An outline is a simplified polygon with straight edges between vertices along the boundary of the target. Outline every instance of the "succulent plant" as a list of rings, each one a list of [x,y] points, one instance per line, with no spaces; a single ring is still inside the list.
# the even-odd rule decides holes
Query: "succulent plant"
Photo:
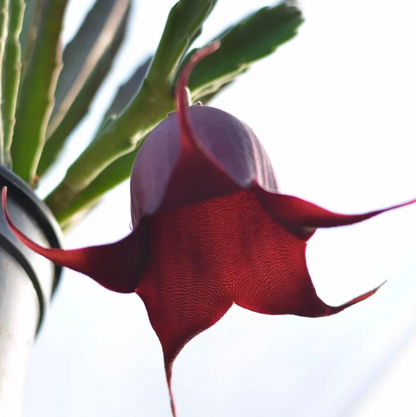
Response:
[[[310,317],[328,316],[339,312],[373,295],[378,287],[337,307],[328,306],[317,295],[306,265],[305,255],[306,243],[318,228],[353,224],[415,201],[359,215],[340,215],[298,198],[280,193],[267,155],[252,130],[232,115],[205,105],[257,61],[295,36],[303,18],[295,2],[289,0],[259,10],[216,36],[217,41],[198,52],[191,50],[217,0],[180,0],[171,10],[158,47],[153,56],[143,61],[119,90],[103,115],[100,126],[76,160],[67,167],[66,175],[44,200],[64,231],[76,226],[107,192],[131,176],[132,233],[120,241],[112,244],[69,250],[42,247],[20,232],[7,211],[6,190],[3,190],[3,205],[9,226],[26,245],[52,261],[84,273],[108,289],[123,293],[136,292],[145,303],[151,323],[162,343],[173,414],[176,415],[171,385],[172,363],[188,341],[217,322],[234,303],[251,310],[267,314],[293,314]],[[68,0],[3,0],[0,4],[0,62],[2,66],[0,146],[0,162],[15,172],[35,190],[60,162],[60,157],[77,125],[87,116],[91,103],[110,70],[127,32],[132,0],[97,0],[73,39],[61,53],[60,37]],[[182,247],[176,251],[173,245],[179,241]]]
[[[4,0],[2,18],[0,25],[3,35],[0,47],[0,59],[3,69],[2,106],[3,126],[0,130],[0,160],[34,188],[41,183],[51,168],[60,163],[58,159],[74,129],[87,114],[91,103],[110,70],[128,29],[131,0],[97,0],[74,37],[61,53],[60,36],[68,0],[44,0],[12,1]],[[128,178],[137,152],[145,137],[174,107],[174,87],[178,74],[189,58],[193,41],[201,34],[203,24],[216,4],[217,0],[180,0],[171,10],[158,47],[153,57],[144,61],[120,89],[105,113],[100,127],[85,149],[69,167],[63,181],[44,199],[64,230],[78,223],[106,192]],[[273,52],[276,48],[296,35],[296,31],[304,18],[294,2],[286,1],[275,6],[261,9],[219,34],[221,48],[196,68],[190,81],[191,98],[206,103],[254,62]]]
[[[162,345],[173,416],[177,415],[171,384],[173,363],[179,353],[190,340],[216,323],[234,303],[255,312],[274,315],[289,314],[307,317],[324,317],[338,313],[373,295],[379,287],[336,307],[329,306],[318,297],[307,268],[305,252],[307,242],[317,229],[355,224],[391,210],[415,203],[416,199],[393,207],[361,214],[348,215],[331,212],[307,201],[280,193],[270,161],[254,132],[245,124],[226,112],[199,104],[190,107],[187,85],[191,71],[202,58],[218,49],[221,43],[216,42],[193,54],[184,68],[175,92],[177,112],[168,116],[148,136],[135,160],[131,175],[131,198],[132,232],[125,238],[115,243],[69,250],[42,247],[21,232],[13,223],[7,209],[7,189],[3,190],[2,202],[8,224],[21,241],[34,251],[59,265],[84,273],[106,288],[121,293],[137,293],[145,304],[150,321]]]

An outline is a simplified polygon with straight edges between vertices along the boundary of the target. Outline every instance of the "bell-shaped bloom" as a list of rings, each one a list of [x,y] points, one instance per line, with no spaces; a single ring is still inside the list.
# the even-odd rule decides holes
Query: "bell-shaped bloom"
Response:
[[[309,317],[320,317],[335,314],[375,293],[375,289],[338,307],[327,306],[317,295],[306,265],[305,255],[306,243],[317,228],[350,225],[412,202],[385,209],[357,215],[337,214],[295,197],[279,193],[270,161],[254,133],[247,125],[228,113],[202,105],[188,106],[186,88],[188,77],[195,63],[218,46],[214,44],[195,54],[183,72],[176,92],[177,112],[169,116],[152,131],[138,153],[131,175],[131,205],[133,232],[117,243],[73,250],[48,249],[40,247],[16,229],[7,212],[5,191],[2,196],[7,219],[15,234],[29,247],[52,261],[88,275],[106,288],[123,293],[136,292],[144,302],[152,325],[162,345],[172,407],[175,414],[171,388],[172,362],[188,341],[217,322],[233,304],[264,314],[291,314]]]

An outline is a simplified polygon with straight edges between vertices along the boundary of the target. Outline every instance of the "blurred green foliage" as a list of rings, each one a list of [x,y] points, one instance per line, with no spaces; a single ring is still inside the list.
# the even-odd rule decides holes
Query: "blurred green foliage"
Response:
[[[2,69],[0,92],[2,99],[0,125],[0,163],[6,165],[33,187],[58,163],[60,155],[77,125],[88,115],[90,106],[103,82],[109,73],[124,39],[130,22],[131,0],[96,0],[74,37],[61,53],[60,38],[68,0],[0,0],[0,8],[5,11],[0,16],[0,64]],[[103,116],[102,124],[81,155],[68,167],[66,176],[45,200],[64,229],[74,226],[100,199],[105,193],[128,178],[137,153],[146,136],[174,107],[173,95],[176,79],[192,53],[190,49],[195,39],[201,34],[203,26],[218,0],[179,0],[170,11],[159,45],[153,57],[146,59],[120,88]],[[256,61],[272,53],[281,45],[295,36],[303,18],[295,2],[287,0],[272,7],[262,8],[226,29],[214,39],[221,39],[221,47],[197,65],[191,76],[190,87],[192,98],[207,103]]]

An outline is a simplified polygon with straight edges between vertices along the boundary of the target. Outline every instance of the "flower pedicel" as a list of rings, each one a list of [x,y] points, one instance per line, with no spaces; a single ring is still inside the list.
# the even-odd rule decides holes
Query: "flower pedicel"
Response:
[[[412,203],[416,200],[385,209],[357,215],[344,215],[331,212],[298,198],[279,193],[271,164],[263,148],[250,128],[233,116],[218,109],[200,105],[188,107],[186,87],[190,73],[197,62],[218,48],[219,43],[214,43],[195,54],[182,72],[176,92],[177,113],[166,118],[151,132],[137,155],[131,174],[131,207],[133,230],[130,235],[116,243],[72,250],[42,248],[20,232],[13,224],[7,211],[6,200],[7,189],[3,189],[3,204],[9,226],[22,242],[35,251],[54,262],[86,274],[108,289],[123,293],[136,292],[146,305],[150,321],[162,345],[173,414],[176,415],[171,386],[172,362],[188,341],[217,322],[234,303],[256,312],[267,314],[291,314],[309,317],[329,316],[367,298],[376,292],[378,287],[338,307],[327,306],[317,295],[307,269],[305,257],[306,242],[318,228],[348,225],[363,221],[386,211]]]

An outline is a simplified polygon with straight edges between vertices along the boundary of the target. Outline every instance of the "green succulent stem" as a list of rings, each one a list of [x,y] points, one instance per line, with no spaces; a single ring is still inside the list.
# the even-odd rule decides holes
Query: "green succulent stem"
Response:
[[[111,139],[115,142],[122,137],[124,144],[118,158],[114,158],[111,163],[107,163],[86,182],[74,182],[81,187],[75,189],[72,182],[80,172],[78,168],[73,173],[69,172],[61,185],[45,200],[62,225],[71,227],[79,221],[79,213],[85,213],[94,206],[105,193],[128,178],[138,150],[137,144],[141,144],[146,134],[173,109],[172,85],[192,52],[179,62],[174,59],[173,47],[168,47],[170,38],[167,34],[176,30],[171,19],[177,20],[180,12],[174,8],[170,15],[156,55],[142,89],[124,113],[112,123],[107,123],[95,139],[92,145],[94,152],[98,153],[102,151],[104,145],[95,143],[101,140],[104,144]],[[194,100],[202,100],[205,104],[220,91],[234,80],[236,76],[246,71],[252,63],[272,53],[280,46],[295,36],[298,28],[303,21],[302,14],[293,2],[287,1],[275,6],[261,9],[225,31],[219,36],[221,47],[214,53],[198,63],[190,78],[190,89]],[[178,47],[183,55],[186,49],[179,36]],[[85,166],[93,159],[92,155],[88,158],[79,157]],[[127,142],[131,135],[136,135],[132,142]],[[122,136],[116,136],[125,131]]]
[[[202,25],[209,15],[217,2],[217,0],[181,0],[172,8],[168,17],[165,28],[156,52],[147,78],[150,83],[157,82],[164,80],[169,89],[173,82],[182,59],[184,55],[195,38],[200,33]]]
[[[65,209],[60,211],[57,219],[59,223],[64,230],[76,225],[82,218],[79,214],[82,213],[86,214],[92,207],[94,207],[107,192],[121,183],[120,178],[126,179],[130,176],[131,168],[135,159],[138,149],[120,157],[102,171],[100,175],[91,182],[85,189],[73,196],[70,206]],[[45,200],[48,205],[52,203],[50,197]],[[144,141],[143,139],[140,143],[141,145]]]
[[[3,93],[2,89],[3,85],[2,81],[3,77],[4,55],[5,45],[7,37],[8,32],[8,28],[7,28],[9,16],[8,17],[9,9],[9,0],[0,0],[0,103],[3,99]],[[0,112],[0,164],[4,164],[6,160],[5,149],[5,136],[3,118],[2,114]]]
[[[70,105],[62,119],[52,133],[47,139],[44,147],[42,153],[37,170],[37,175],[41,178],[54,163],[63,149],[71,133],[88,112],[92,102],[98,90],[111,68],[118,51],[125,37],[126,30],[130,7],[128,8],[122,21],[110,44],[107,49],[100,58]]]
[[[11,150],[14,172],[29,184],[34,185],[37,165],[39,161],[45,139],[46,128],[53,107],[54,95],[58,75],[62,67],[60,41],[64,14],[68,0],[46,0],[43,9],[37,36],[32,54],[24,76],[19,94],[16,115],[16,122]]]
[[[90,10],[78,31],[71,41],[67,44],[63,52],[63,67],[56,86],[54,107],[50,118],[47,130],[47,138],[51,135],[60,123],[70,107],[96,68],[100,63],[103,57],[112,46],[115,38],[119,38],[120,27],[124,31],[127,24],[127,16],[131,8],[131,0],[97,0]]]
[[[150,86],[145,80],[139,94],[136,98],[134,107],[130,106],[122,115],[111,123],[107,123],[99,133],[97,137],[69,170],[61,184],[44,200],[60,223],[65,221],[68,212],[72,212],[72,205],[92,181],[107,167],[122,156],[130,153],[137,149],[141,139],[161,121],[174,107],[173,95],[169,90],[162,95],[160,89]],[[96,172],[91,172],[91,165],[97,168]],[[104,153],[107,158],[102,158]],[[140,97],[140,103],[136,99]],[[140,113],[140,119],[136,115]]]
[[[7,165],[11,166],[11,161],[10,150],[14,131],[16,106],[21,73],[21,47],[19,38],[22,28],[25,5],[24,0],[12,0],[9,5],[9,11],[8,34],[5,46],[5,53],[3,69],[3,74],[5,81],[3,88],[2,110],[4,134],[4,150]]]
[[[43,9],[46,0],[26,0],[22,30],[19,37],[22,53],[21,62],[22,60],[21,77],[23,77],[33,52],[34,47],[39,28],[39,24]]]
[[[198,34],[203,23],[214,7],[216,0],[180,0],[171,10],[160,42],[148,74],[138,94],[121,115],[105,128],[101,130],[84,152],[68,170],[63,181],[46,200],[47,203],[57,218],[61,218],[61,213],[66,212],[80,193],[108,166],[118,158],[135,150],[140,140],[164,118],[168,112],[174,109],[174,100],[172,90],[172,84],[181,61],[193,40]]]

